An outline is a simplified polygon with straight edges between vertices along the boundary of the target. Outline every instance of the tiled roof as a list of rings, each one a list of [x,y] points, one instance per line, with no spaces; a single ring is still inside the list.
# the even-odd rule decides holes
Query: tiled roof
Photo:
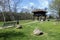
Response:
[[[45,10],[41,9],[37,9],[32,11],[33,12],[42,12],[40,11],[44,12],[48,12]]]

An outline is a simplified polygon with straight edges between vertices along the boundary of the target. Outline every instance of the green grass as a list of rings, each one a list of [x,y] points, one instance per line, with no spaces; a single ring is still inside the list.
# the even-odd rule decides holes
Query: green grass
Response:
[[[0,22],[0,28],[3,24],[3,22]]]
[[[46,21],[44,22],[38,22],[24,25],[21,25],[24,27],[21,29],[12,28],[4,29],[0,29],[0,40],[60,40],[60,22],[56,25],[54,24],[55,22],[48,21],[50,22]],[[39,36],[37,36],[33,35],[33,31],[36,27],[43,31],[45,33],[43,35]],[[21,23],[19,24],[21,24],[25,23],[23,24],[28,23],[33,21],[29,20],[31,21],[27,20],[28,21],[24,20],[19,22]]]
[[[32,22],[32,20],[20,20],[19,22],[20,24],[24,24],[30,22]],[[5,22],[0,22],[0,27],[2,27],[4,23]],[[8,22],[10,22],[9,20]]]
[[[30,22],[32,22],[32,20],[20,20],[20,24],[24,24]]]

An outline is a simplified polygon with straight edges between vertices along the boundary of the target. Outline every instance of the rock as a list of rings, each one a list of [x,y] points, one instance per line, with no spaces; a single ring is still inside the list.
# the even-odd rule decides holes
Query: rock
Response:
[[[34,35],[43,35],[43,32],[41,30],[37,29],[36,28],[33,32]]]
[[[42,33],[41,31],[39,35],[43,35],[43,31]]]
[[[49,18],[48,21],[50,21]]]
[[[22,25],[17,25],[17,29],[22,29]]]
[[[43,21],[43,20],[44,19],[40,20]]]

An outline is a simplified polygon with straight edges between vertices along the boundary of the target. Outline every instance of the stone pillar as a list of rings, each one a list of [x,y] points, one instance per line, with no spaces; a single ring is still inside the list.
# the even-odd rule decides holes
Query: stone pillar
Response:
[[[37,20],[39,20],[39,16],[38,15]]]
[[[17,24],[19,24],[19,20],[17,20]]]
[[[40,15],[39,17],[39,22],[40,20]]]
[[[47,19],[45,15],[44,21]]]
[[[35,20],[35,16],[33,14],[33,20]]]

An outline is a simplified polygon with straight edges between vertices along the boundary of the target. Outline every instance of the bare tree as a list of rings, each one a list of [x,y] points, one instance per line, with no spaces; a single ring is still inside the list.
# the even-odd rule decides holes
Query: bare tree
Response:
[[[21,0],[0,0],[0,7],[2,8],[2,12],[4,20],[5,23],[6,18],[5,17],[5,13],[3,12],[9,12],[9,13],[11,20],[15,20],[15,19],[12,13],[12,11],[13,9],[15,13],[17,13],[17,9],[18,5],[21,5],[19,4],[23,1]],[[13,6],[13,8],[11,7],[12,5],[11,6],[12,1],[14,3]]]
[[[4,24],[6,21],[5,12],[9,10],[9,12],[11,20],[14,20],[14,17],[11,12],[11,6],[10,8],[11,4],[10,6],[10,0],[0,0],[1,4],[0,2],[1,5],[0,5],[2,9],[2,13],[4,20]]]
[[[50,4],[49,8],[50,6],[50,10],[57,11],[57,12],[59,16],[59,20],[60,18],[60,0],[55,0]]]
[[[13,0],[14,4],[13,5],[14,9],[13,7],[15,13],[17,13],[17,8],[20,4],[22,1],[23,0]]]
[[[2,9],[2,13],[4,20],[4,24],[5,22],[5,18],[4,14],[5,10],[5,0],[0,0],[0,5]]]
[[[10,11],[11,13],[11,9],[10,0],[7,0],[8,4],[9,13]]]

